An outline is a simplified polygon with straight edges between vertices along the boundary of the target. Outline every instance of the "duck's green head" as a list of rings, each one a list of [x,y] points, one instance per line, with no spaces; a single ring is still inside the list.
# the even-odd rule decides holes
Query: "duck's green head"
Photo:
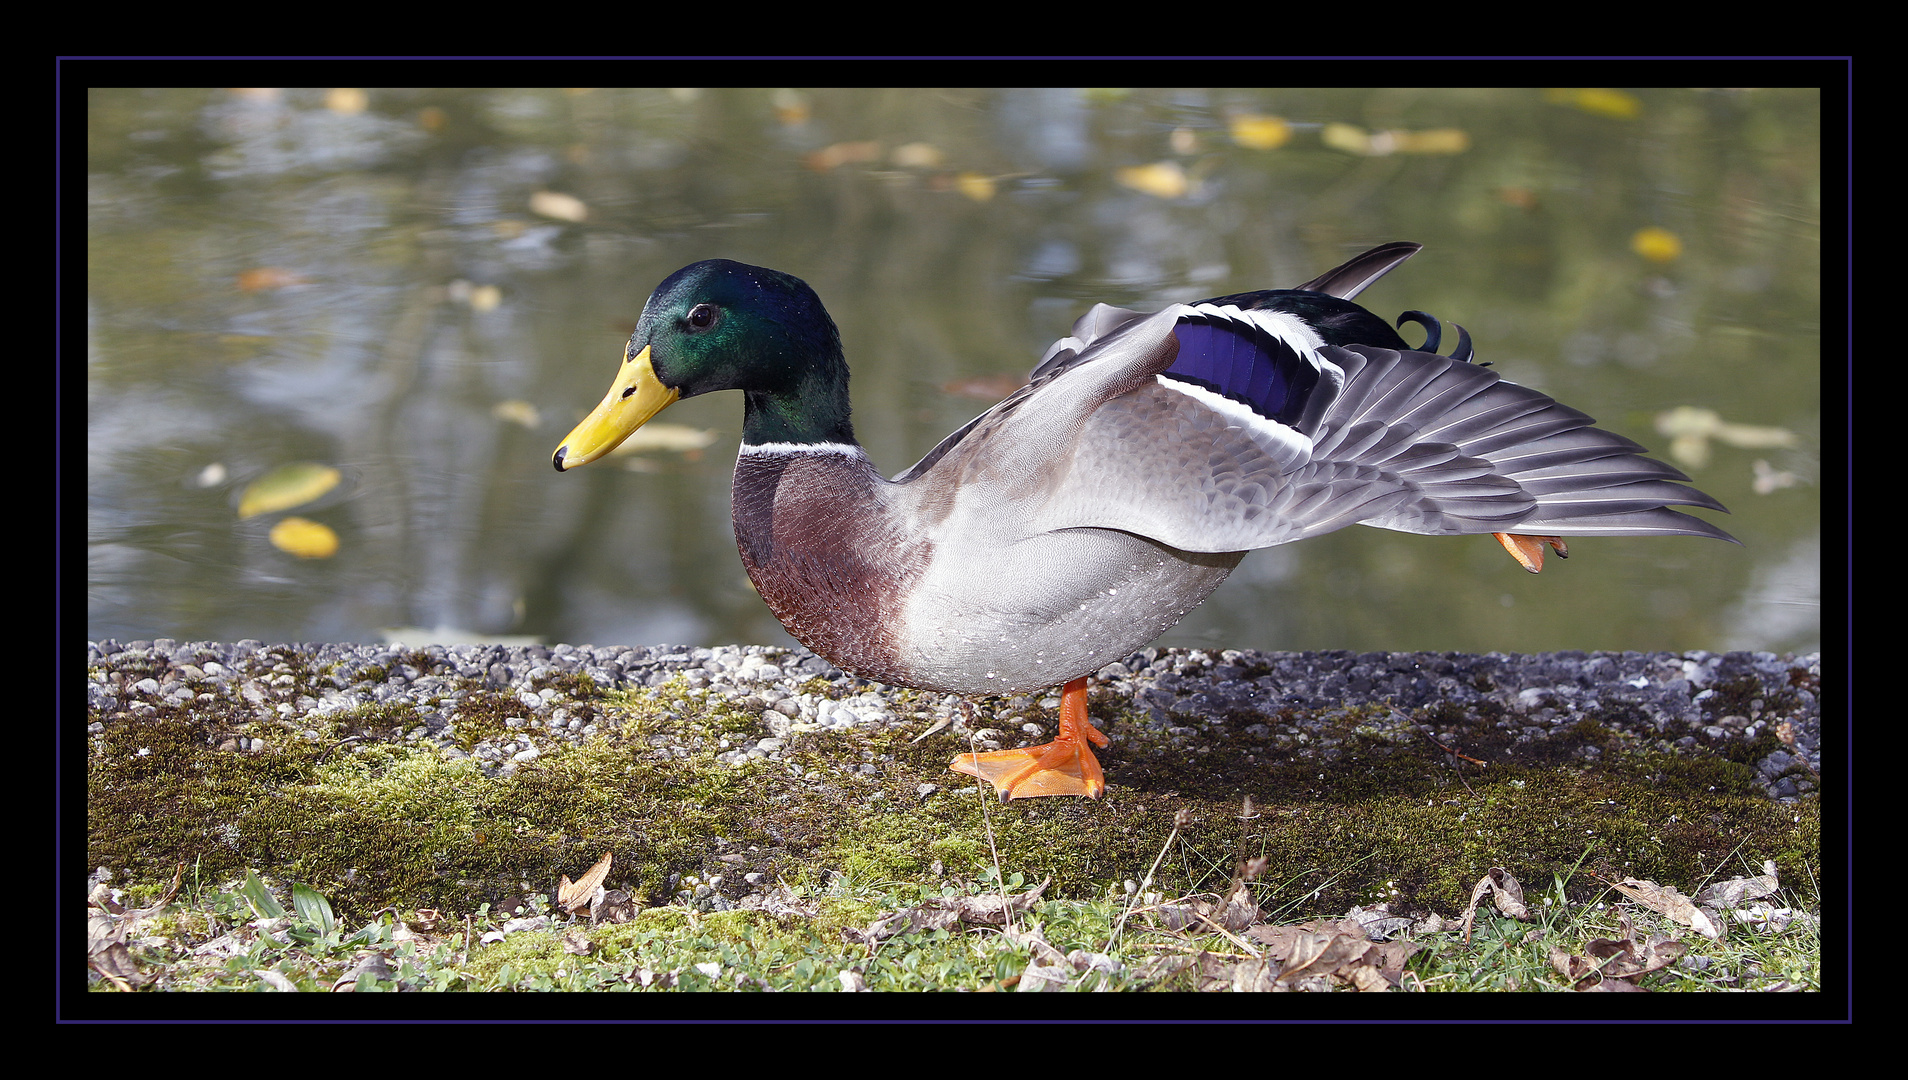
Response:
[[[719,390],[740,389],[746,393],[744,442],[853,442],[847,395],[848,375],[836,327],[813,290],[798,278],[770,269],[724,260],[709,260],[687,266],[668,277],[649,299],[630,338],[618,376],[602,402],[565,439],[552,458],[559,472],[602,457],[676,399]]]

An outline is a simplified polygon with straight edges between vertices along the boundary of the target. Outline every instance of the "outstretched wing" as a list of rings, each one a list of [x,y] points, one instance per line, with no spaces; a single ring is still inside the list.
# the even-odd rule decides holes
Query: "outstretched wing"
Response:
[[[1096,527],[1128,530],[1189,551],[1229,551],[1271,546],[1359,523],[1427,535],[1527,531],[1561,535],[1683,534],[1732,539],[1721,529],[1667,507],[1684,504],[1723,510],[1714,498],[1677,482],[1689,479],[1629,440],[1594,427],[1590,417],[1475,364],[1429,353],[1356,345],[1343,348],[1319,344],[1301,321],[1271,312],[1204,304],[1121,325],[1121,333],[1072,357],[1071,371],[1089,370],[1104,349],[1137,357],[1171,351],[1172,357],[1137,386],[1102,402],[1082,425],[1037,520],[1042,529]]]

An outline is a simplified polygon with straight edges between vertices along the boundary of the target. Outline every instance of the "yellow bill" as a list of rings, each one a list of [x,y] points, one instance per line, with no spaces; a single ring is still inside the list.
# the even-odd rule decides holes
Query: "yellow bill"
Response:
[[[645,346],[641,352],[625,361],[608,393],[589,415],[573,429],[553,455],[553,463],[559,472],[589,463],[607,454],[663,409],[678,399],[679,392],[660,383],[655,374],[649,347]]]

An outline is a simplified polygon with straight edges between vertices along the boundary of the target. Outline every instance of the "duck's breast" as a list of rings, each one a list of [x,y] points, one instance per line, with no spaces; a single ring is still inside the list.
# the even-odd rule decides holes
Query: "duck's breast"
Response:
[[[874,472],[859,447],[828,444],[818,447],[745,447],[738,461],[732,495],[732,514],[739,553],[757,591],[796,640],[848,671],[878,681],[910,686],[898,661],[905,599],[921,576],[933,546],[924,535],[908,535],[898,526],[887,497],[891,485]]]

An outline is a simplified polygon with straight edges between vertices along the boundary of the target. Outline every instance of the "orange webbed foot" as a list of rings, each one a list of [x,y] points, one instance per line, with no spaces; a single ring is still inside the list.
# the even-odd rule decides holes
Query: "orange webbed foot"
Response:
[[[1561,537],[1500,533],[1492,534],[1505,549],[1529,572],[1536,573],[1541,571],[1544,559],[1544,546],[1548,545],[1555,550],[1559,558],[1568,558],[1568,548]]]
[[[1068,682],[1063,689],[1059,730],[1053,742],[1025,748],[957,755],[950,765],[951,770],[991,782],[1004,802],[1016,798],[1061,795],[1082,795],[1097,799],[1105,790],[1104,776],[1089,744],[1105,747],[1109,741],[1087,718],[1085,677]]]

